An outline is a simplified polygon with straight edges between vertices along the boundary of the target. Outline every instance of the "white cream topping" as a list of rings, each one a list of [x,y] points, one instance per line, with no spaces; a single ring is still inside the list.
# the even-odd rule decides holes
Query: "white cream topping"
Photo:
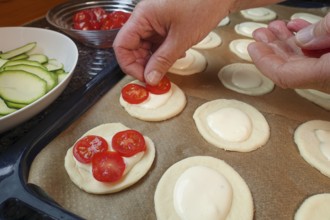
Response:
[[[315,129],[315,134],[320,143],[319,142],[319,147],[321,152],[326,158],[326,159],[330,161],[330,131],[318,129],[316,131]]]
[[[218,110],[208,115],[206,119],[208,127],[216,134],[223,139],[227,141],[234,142],[240,142],[248,139],[251,134],[252,130],[252,123],[248,115],[242,111],[236,108],[232,107],[226,107]]]
[[[194,49],[188,49],[186,52],[186,56],[177,60],[176,61],[171,67],[168,71],[175,74],[184,75],[189,75],[201,72],[206,68],[207,63],[205,58],[201,53]]]
[[[238,39],[231,41],[229,45],[231,51],[241,58],[247,61],[252,61],[252,60],[248,52],[247,48],[250,43],[255,42],[254,40],[246,39]]]
[[[251,71],[236,71],[232,73],[232,83],[236,86],[240,88],[246,89],[250,89],[259,87],[262,83],[262,79],[259,74],[255,74]]]
[[[193,46],[192,47],[192,48],[197,49],[209,49],[217,47],[222,43],[222,38],[221,40],[220,36],[213,32],[210,32],[204,39],[197,44]]]
[[[224,26],[228,24],[229,24],[230,20],[229,16],[227,16],[223,18],[218,24],[218,26]]]
[[[265,21],[272,20],[276,18],[276,13],[270,9],[262,7],[257,7],[259,8],[253,8],[249,9],[241,10],[241,13],[245,18],[250,19],[256,21]]]
[[[302,19],[311,23],[315,23],[321,20],[322,18],[321,16],[315,15],[314,14],[299,12],[301,13],[296,13],[291,16],[291,19]]]
[[[245,10],[247,14],[248,14],[259,17],[268,15],[270,13],[269,10],[264,9],[266,8],[251,8],[253,9],[249,9]]]
[[[253,32],[257,29],[262,28],[266,28],[267,26],[266,24],[255,22],[243,22],[239,24],[237,24],[235,25],[235,29],[236,33],[240,34],[247,37],[253,37]]]
[[[173,193],[173,201],[175,209],[181,220],[199,220],[203,219],[212,220],[225,220],[231,208],[233,197],[233,192],[231,184],[228,181],[225,176],[213,169],[200,165],[196,165],[185,170],[178,179],[175,185]]]

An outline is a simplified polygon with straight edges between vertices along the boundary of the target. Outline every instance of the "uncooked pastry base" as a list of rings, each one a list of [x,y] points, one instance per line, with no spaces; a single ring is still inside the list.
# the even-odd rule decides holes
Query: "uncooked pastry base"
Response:
[[[302,97],[325,109],[328,110],[330,110],[330,94],[327,94],[316,90],[304,89],[295,89],[295,92]]]
[[[323,174],[330,177],[330,161],[324,156],[320,150],[319,146],[320,142],[317,138],[314,131],[318,129],[327,130],[325,131],[330,131],[330,122],[328,121],[317,120],[313,120],[304,123],[299,126],[296,130],[294,134],[294,140],[299,150],[300,154],[310,165],[318,170]]]
[[[134,184],[146,174],[150,168],[153,162],[155,155],[155,149],[154,144],[150,138],[144,136],[147,146],[147,150],[141,160],[136,164],[132,168],[119,182],[113,183],[105,183],[97,181],[93,178],[92,174],[80,169],[78,169],[75,161],[73,157],[73,147],[69,148],[65,157],[65,168],[69,176],[73,183],[83,190],[89,193],[96,194],[105,194],[117,192],[122,190]],[[112,137],[116,133],[120,131],[130,129],[120,123],[108,123],[96,127],[90,130],[81,137],[92,134],[97,135],[104,137]]]
[[[193,166],[201,165],[215,170],[224,175],[231,185],[233,189],[233,196],[232,205],[227,217],[226,220],[252,220],[254,211],[253,199],[249,188],[242,177],[229,165],[222,160],[213,157],[205,156],[193,156],[180,161],[171,166],[163,175],[158,183],[155,193],[154,199],[156,214],[158,220],[180,220],[173,205],[173,191],[177,180],[182,173],[187,169]]]
[[[310,197],[305,200],[302,204],[297,211],[295,215],[294,220],[329,220],[330,216],[330,208],[329,210],[330,204],[330,195],[329,193],[325,193],[323,194],[317,194]]]
[[[205,103],[197,108],[193,116],[197,128],[199,132],[206,141],[215,146],[226,150],[242,152],[249,152],[255,150],[260,147],[264,145],[268,140],[270,135],[270,129],[268,124],[264,116],[256,109],[252,106],[243,102],[235,100],[219,99]],[[236,108],[242,111],[248,115],[252,123],[252,131],[250,136],[247,140],[239,142],[231,142],[223,139],[211,130],[207,124],[207,116],[212,113],[222,108],[226,108],[231,107]]]

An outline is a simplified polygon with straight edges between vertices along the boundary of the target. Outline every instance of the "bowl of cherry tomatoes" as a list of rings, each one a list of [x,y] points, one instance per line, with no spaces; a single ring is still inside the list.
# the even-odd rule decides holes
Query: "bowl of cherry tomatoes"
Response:
[[[134,0],[101,0],[91,1],[75,0],[73,1],[69,1],[58,5],[49,10],[46,16],[47,21],[52,25],[76,40],[87,46],[95,48],[111,48],[114,40],[118,32],[128,19],[130,15],[138,2]]]

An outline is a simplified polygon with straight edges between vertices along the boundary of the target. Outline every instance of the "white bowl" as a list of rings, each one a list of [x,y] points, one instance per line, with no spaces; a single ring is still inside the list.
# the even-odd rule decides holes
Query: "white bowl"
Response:
[[[31,118],[44,109],[54,101],[63,91],[69,83],[78,60],[78,50],[76,44],[68,37],[58,32],[46,29],[29,27],[0,27],[0,34],[1,38],[0,45],[0,51],[5,51],[10,50],[31,42],[37,42],[37,47],[32,51],[35,53],[39,52],[44,54],[51,58],[57,59],[59,61],[64,64],[64,68],[68,75],[55,87],[45,95],[31,104],[10,114],[0,118],[0,133],[1,133],[10,129]]]

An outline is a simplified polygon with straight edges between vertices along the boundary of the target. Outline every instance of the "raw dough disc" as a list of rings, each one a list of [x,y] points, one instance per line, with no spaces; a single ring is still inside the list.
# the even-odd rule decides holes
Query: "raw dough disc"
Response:
[[[186,98],[183,92],[178,86],[171,82],[171,87],[172,93],[171,95],[164,104],[156,108],[149,108],[141,107],[141,104],[131,104],[125,101],[120,94],[120,100],[119,98],[120,103],[129,114],[133,117],[146,121],[161,121],[169,119],[177,115],[182,112],[186,104]],[[150,98],[157,99],[157,95],[149,95]],[[135,79],[132,83],[143,84]]]
[[[297,146],[301,156],[313,167],[320,171],[323,174],[330,177],[330,155],[329,158],[326,156],[330,154],[330,137],[330,129],[330,122],[326,121],[318,120],[311,120],[300,125],[296,130],[294,134],[294,140]]]
[[[215,170],[225,176],[233,188],[233,196],[232,205],[227,217],[226,220],[252,220],[254,211],[253,204],[253,199],[249,188],[244,180],[233,168],[223,161],[219,159],[207,156],[193,156],[180,161],[173,165],[164,173],[159,182],[156,189],[154,198],[156,215],[158,220],[180,220],[173,205],[173,191],[177,180],[184,171],[191,167],[198,165],[207,167]]]
[[[225,26],[230,23],[230,19],[229,16],[224,17],[220,22],[219,21],[218,27]]]
[[[95,180],[91,173],[85,171],[77,168],[76,162],[73,155],[73,146],[69,148],[65,157],[65,168],[69,176],[73,183],[83,190],[89,193],[96,194],[105,194],[117,192],[122,190],[132,185],[142,178],[146,174],[150,168],[154,160],[155,156],[155,148],[154,144],[150,138],[144,136],[147,146],[147,150],[144,155],[142,159],[136,164],[132,168],[119,182],[114,183],[105,183]],[[108,141],[110,145],[112,136],[116,133],[123,130],[128,130],[129,128],[125,126],[120,123],[109,123],[100,125],[86,132],[82,137],[88,135],[98,135],[104,138]]]
[[[222,42],[222,40],[220,36],[214,32],[210,32],[204,39],[195,45],[192,46],[193,49],[210,49],[218,47]]]
[[[247,48],[249,44],[255,42],[255,40],[249,39],[238,39],[231,41],[229,45],[230,50],[239,57],[244,60],[252,62],[252,60],[248,52]]]
[[[302,97],[327,110],[330,110],[330,94],[325,93],[320,91],[309,89],[295,89],[296,93]]]
[[[224,67],[219,71],[218,76],[223,85],[227,88],[234,91],[240,93],[254,96],[261,95],[271,92],[274,88],[274,84],[271,80],[266,77],[258,70],[254,64],[244,63],[233,63],[235,64],[230,64]]]
[[[187,49],[185,57],[178,59],[172,66],[168,71],[169,72],[174,74],[183,75],[191,75],[197,73],[203,72],[205,69],[207,65],[207,63],[206,59],[203,54],[193,49]]]
[[[265,28],[269,25],[263,23],[253,22],[241,22],[243,23],[236,24],[234,28],[236,33],[247,37],[253,38],[253,33],[256,29],[261,28]]]
[[[309,13],[299,12],[300,13],[295,13],[291,16],[291,20],[294,19],[302,19],[311,23],[315,23],[321,20],[323,18],[320,16]]]
[[[254,21],[269,21],[274,20],[277,16],[276,12],[270,9],[262,7],[257,7],[259,8],[255,8],[242,10],[239,12],[242,14],[244,18],[253,20]]]
[[[258,110],[252,106],[243,102],[236,100],[218,99],[205,103],[197,108],[193,116],[197,128],[199,132],[206,141],[215,146],[226,150],[242,152],[249,152],[255,150],[260,147],[264,145],[268,141],[270,134],[270,129],[268,124],[266,120],[262,114]],[[237,111],[244,113],[247,117],[251,124],[251,131],[249,135],[245,140],[239,141],[228,141],[221,137],[215,132],[211,128],[207,122],[207,119],[209,115],[223,109],[229,109],[237,109]],[[235,123],[235,127],[237,121],[232,118],[227,117],[226,126],[229,128],[226,130],[230,131],[230,127]],[[237,133],[237,130],[231,130]]]
[[[304,201],[297,211],[295,215],[294,220],[313,220],[311,219],[318,220],[329,220],[330,212],[329,206],[330,202],[330,195],[329,193],[326,193],[322,194],[318,194],[311,196]]]

